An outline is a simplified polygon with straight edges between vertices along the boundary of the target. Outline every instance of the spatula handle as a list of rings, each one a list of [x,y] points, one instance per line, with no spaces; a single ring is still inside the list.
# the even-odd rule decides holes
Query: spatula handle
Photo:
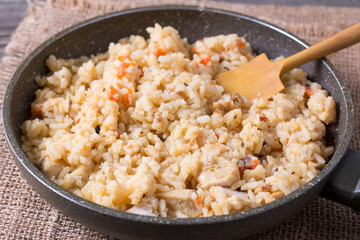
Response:
[[[313,60],[320,58],[329,54],[335,52],[352,45],[356,43],[360,42],[360,23],[357,23],[336,34],[313,45],[306,49],[287,58],[281,61],[284,63],[281,74],[285,73],[290,70]]]

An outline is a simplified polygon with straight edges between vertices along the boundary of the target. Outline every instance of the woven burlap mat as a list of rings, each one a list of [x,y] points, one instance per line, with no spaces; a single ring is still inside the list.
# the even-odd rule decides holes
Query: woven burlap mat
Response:
[[[360,8],[340,8],[313,6],[294,7],[261,5],[247,5],[232,3],[202,1],[204,2],[177,0],[172,1],[160,0],[124,0],[120,1],[110,0],[106,1],[96,0],[59,0],[44,2],[32,2],[29,7],[28,15],[19,26],[6,49],[6,55],[0,65],[0,95],[2,100],[6,85],[12,74],[23,58],[39,44],[58,31],[79,21],[107,12],[138,6],[166,4],[193,4],[227,9],[258,17],[283,27],[312,43],[319,41],[350,25],[360,21]],[[25,181],[13,161],[6,143],[2,127],[0,127],[0,239],[100,239],[107,238],[107,236],[87,228],[65,216],[50,205],[37,194]],[[360,213],[341,205],[319,197],[299,214],[288,221],[265,233],[253,237],[250,239],[360,239]],[[339,71],[350,90],[354,101],[356,119],[360,119],[360,44],[334,54],[329,57]],[[360,133],[359,124],[357,120],[351,146],[356,149],[360,148]]]

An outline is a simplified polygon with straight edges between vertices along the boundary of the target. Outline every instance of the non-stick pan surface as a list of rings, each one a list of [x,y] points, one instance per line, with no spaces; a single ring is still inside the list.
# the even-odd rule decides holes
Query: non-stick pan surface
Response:
[[[126,213],[101,206],[78,197],[60,187],[48,179],[39,169],[34,166],[21,149],[21,132],[19,127],[30,115],[30,103],[34,98],[34,93],[37,88],[34,77],[48,72],[45,66],[45,60],[51,54],[64,58],[74,58],[99,52],[107,51],[109,43],[132,34],[147,36],[145,29],[158,23],[164,26],[168,25],[177,29],[182,37],[186,37],[190,43],[205,37],[223,34],[236,33],[240,36],[244,36],[258,54],[264,52],[272,59],[281,55],[286,57],[307,47],[308,44],[295,36],[275,26],[257,19],[239,14],[220,10],[185,6],[160,6],[156,7],[141,8],[112,13],[89,20],[64,30],[51,38],[41,45],[25,59],[14,75],[9,84],[5,95],[3,109],[3,120],[7,138],[16,162],[26,179],[42,197],[65,214],[77,221],[104,234],[126,239],[230,239],[246,237],[273,227],[299,211],[319,194],[330,174],[341,159],[347,150],[353,127],[353,110],[349,92],[331,63],[325,59],[314,61],[303,66],[309,74],[309,78],[321,84],[334,98],[337,104],[338,118],[337,124],[330,126],[326,138],[327,143],[335,145],[335,152],[328,164],[315,178],[294,192],[278,200],[260,207],[241,212],[223,216],[185,219],[166,218],[143,216]]]

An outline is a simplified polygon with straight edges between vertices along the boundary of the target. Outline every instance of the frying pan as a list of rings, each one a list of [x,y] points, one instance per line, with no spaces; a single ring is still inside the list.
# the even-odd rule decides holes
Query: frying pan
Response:
[[[306,42],[288,32],[269,23],[237,13],[220,10],[190,6],[157,6],[116,12],[91,19],[73,26],[55,35],[42,44],[25,59],[13,76],[7,88],[3,103],[3,121],[6,137],[17,165],[27,180],[42,197],[66,215],[91,228],[111,236],[127,239],[237,239],[249,236],[266,230],[284,221],[298,212],[322,192],[323,195],[359,210],[360,206],[360,152],[348,148],[352,133],[354,121],[353,107],[348,89],[331,63],[326,58],[303,65],[304,70],[309,73],[309,78],[321,84],[334,98],[337,104],[338,122],[327,127],[326,141],[328,145],[335,145],[335,151],[329,162],[311,181],[292,193],[271,203],[252,209],[222,216],[183,219],[143,216],[127,213],[101,206],[81,198],[61,188],[45,176],[38,168],[34,166],[21,149],[21,132],[19,126],[30,117],[30,104],[38,87],[34,81],[35,75],[44,75],[48,73],[44,63],[47,57],[52,54],[64,58],[75,58],[85,55],[106,51],[109,43],[132,34],[139,34],[147,37],[146,28],[158,23],[164,26],[170,25],[177,29],[182,37],[186,37],[190,43],[207,36],[234,33],[245,37],[257,53],[265,52],[271,59],[282,55],[286,57],[309,46]]]

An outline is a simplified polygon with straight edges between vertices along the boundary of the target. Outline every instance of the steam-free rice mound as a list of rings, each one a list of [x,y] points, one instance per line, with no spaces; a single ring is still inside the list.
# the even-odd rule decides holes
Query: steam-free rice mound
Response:
[[[46,64],[51,72],[47,75],[36,79],[40,87],[36,92],[36,98],[31,104],[32,118],[22,124],[22,147],[30,159],[55,183],[77,195],[107,207],[144,215],[168,217],[197,217],[219,215],[240,211],[266,204],[292,192],[313,178],[326,163],[327,159],[333,152],[333,147],[324,145],[325,125],[336,121],[335,101],[320,85],[307,79],[307,75],[302,69],[295,69],[281,77],[286,89],[269,100],[260,98],[250,102],[237,94],[232,96],[224,92],[223,87],[215,83],[214,75],[237,67],[251,60],[254,55],[249,44],[235,34],[204,38],[191,45],[171,27],[156,26],[147,29],[150,35],[149,39],[139,36],[132,36],[110,44],[108,52],[77,59],[58,59],[54,56],[48,57]]]

